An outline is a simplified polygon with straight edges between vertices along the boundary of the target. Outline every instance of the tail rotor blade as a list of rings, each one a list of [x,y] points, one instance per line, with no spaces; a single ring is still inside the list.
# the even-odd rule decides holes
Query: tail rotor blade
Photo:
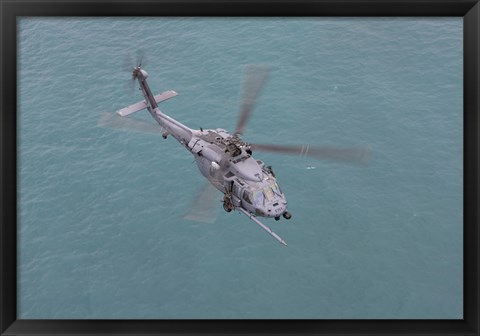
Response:
[[[143,67],[146,63],[146,59],[144,51],[142,49],[138,49],[136,55],[136,63],[135,65],[139,67],[142,67],[143,64]]]
[[[140,60],[139,55],[140,55],[137,51],[137,56],[138,57],[134,58],[131,52],[124,55],[122,65],[122,70],[130,75],[129,79],[127,83],[126,81],[125,88],[130,95],[133,96],[135,87],[135,77],[132,72],[135,68]]]
[[[122,66],[122,70],[125,72],[131,73],[131,72],[134,67],[134,59],[133,59],[131,54],[125,54],[123,58]]]
[[[255,144],[251,144],[252,151],[263,151],[287,154],[293,154],[321,159],[327,159],[345,163],[355,164],[364,166],[368,165],[371,158],[371,151],[366,148],[342,148],[323,146],[293,145]]]
[[[268,76],[268,67],[264,65],[249,65],[246,70],[246,75],[244,84],[243,95],[239,115],[239,117],[234,134],[242,135],[244,131],[247,123],[253,110],[255,103],[265,83]]]

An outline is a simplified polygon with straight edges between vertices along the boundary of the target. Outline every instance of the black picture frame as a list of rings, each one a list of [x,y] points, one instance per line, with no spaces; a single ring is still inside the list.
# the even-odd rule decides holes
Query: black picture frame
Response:
[[[1,165],[0,282],[0,335],[135,335],[198,334],[229,335],[257,334],[374,335],[479,335],[479,271],[478,188],[479,114],[480,6],[477,0],[307,0],[251,1],[175,0],[163,1],[146,0],[90,1],[74,0],[54,1],[50,0],[26,1],[0,0],[1,30],[1,72],[0,91]],[[464,225],[464,318],[460,320],[22,320],[17,318],[17,128],[16,105],[17,90],[16,43],[17,39],[16,20],[20,16],[450,16],[463,17],[464,27]]]

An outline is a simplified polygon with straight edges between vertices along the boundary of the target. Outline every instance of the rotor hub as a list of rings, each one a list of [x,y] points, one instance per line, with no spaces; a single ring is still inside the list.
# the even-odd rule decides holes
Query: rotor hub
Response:
[[[226,147],[227,147],[226,152],[230,152],[234,157],[240,155],[242,151],[242,147],[248,154],[252,154],[251,146],[243,141],[239,135],[235,133],[235,135],[226,139],[224,143],[225,143]]]

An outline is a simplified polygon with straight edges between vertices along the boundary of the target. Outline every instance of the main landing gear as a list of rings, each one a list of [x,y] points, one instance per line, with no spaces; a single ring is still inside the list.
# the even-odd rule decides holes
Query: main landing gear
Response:
[[[227,194],[225,194],[223,201],[223,207],[226,212],[231,212],[234,208],[234,206],[231,199],[231,195]]]

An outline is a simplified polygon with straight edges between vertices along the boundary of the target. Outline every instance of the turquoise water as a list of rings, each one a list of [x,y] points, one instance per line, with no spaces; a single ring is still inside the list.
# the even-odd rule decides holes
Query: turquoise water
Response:
[[[32,319],[119,318],[272,318],[354,319],[373,318],[462,318],[463,151],[462,18],[195,18],[122,18],[23,18],[19,20],[18,47],[18,144],[19,174],[18,317]],[[139,92],[129,90],[130,73],[125,69],[125,59],[143,49],[151,88],[155,93],[174,88],[180,95],[160,105],[164,112],[193,128],[224,128],[232,131],[236,123],[245,64],[268,64],[272,72],[243,138],[249,142],[370,147],[374,156],[366,168],[300,157],[257,152],[254,156],[273,166],[293,214],[291,221],[263,220],[289,244],[285,248],[242,214],[223,212],[218,194],[217,219],[211,224],[188,221],[183,218],[205,183],[190,155],[172,138],[163,141],[162,136],[98,127],[100,116],[141,100]]]

